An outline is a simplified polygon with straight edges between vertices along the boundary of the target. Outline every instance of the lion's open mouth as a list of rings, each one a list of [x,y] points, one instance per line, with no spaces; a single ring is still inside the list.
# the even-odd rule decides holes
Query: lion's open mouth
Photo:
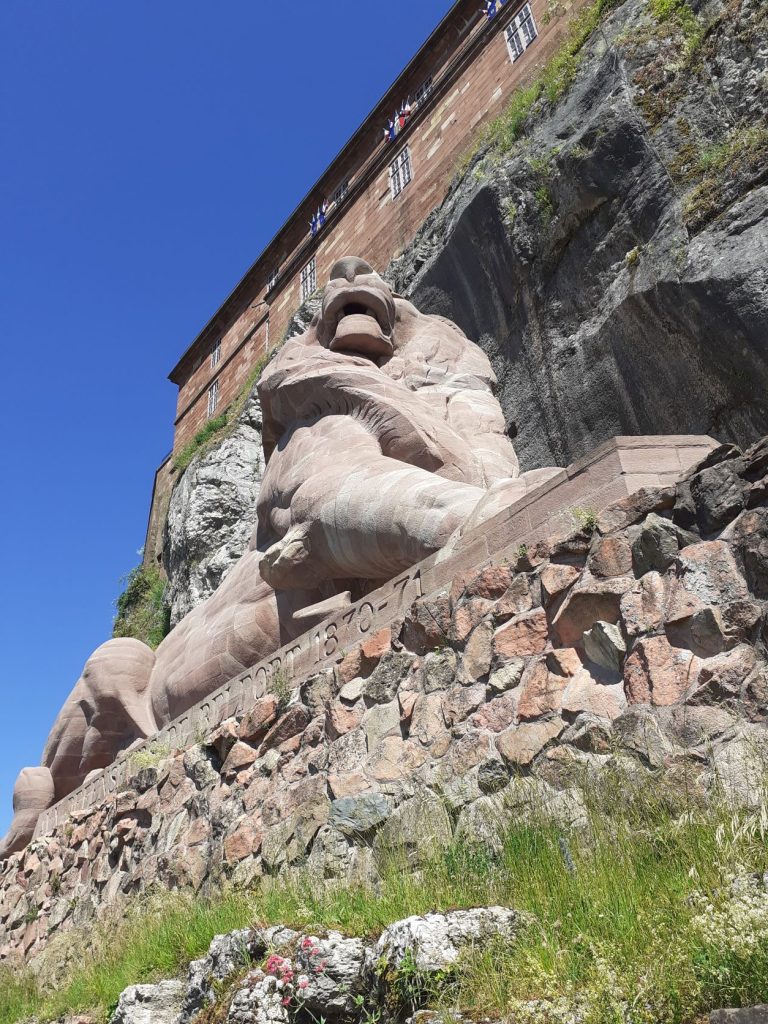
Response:
[[[343,351],[363,355],[369,358],[393,354],[392,333],[394,322],[394,306],[379,289],[367,286],[351,286],[339,289],[329,299],[323,311],[323,319],[330,339],[329,348],[334,351]]]

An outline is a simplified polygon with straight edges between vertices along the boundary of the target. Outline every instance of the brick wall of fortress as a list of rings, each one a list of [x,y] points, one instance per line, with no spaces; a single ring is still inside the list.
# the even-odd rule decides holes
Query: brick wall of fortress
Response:
[[[461,155],[468,149],[479,126],[498,114],[514,89],[530,80],[558,46],[574,13],[584,0],[574,0],[558,5],[558,16],[547,17],[548,0],[531,0],[539,36],[514,64],[510,60],[503,29],[521,5],[510,2],[492,23],[477,15],[477,0],[469,0],[455,16],[472,24],[458,40],[447,30],[422,57],[410,74],[412,82],[402,86],[405,95],[432,74],[436,84],[434,93],[395,142],[381,143],[381,135],[387,117],[373,114],[369,132],[342,155],[340,166],[334,165],[313,200],[316,204],[346,178],[351,180],[350,199],[330,215],[328,223],[314,241],[308,237],[309,207],[284,225],[273,251],[267,252],[246,278],[235,310],[223,307],[220,315],[182,360],[175,427],[174,451],[186,445],[207,419],[207,390],[214,377],[220,381],[219,409],[223,409],[237,394],[255,361],[267,346],[267,331],[272,344],[279,341],[300,301],[300,269],[315,255],[318,283],[324,282],[334,261],[345,254],[360,255],[381,271],[410,241],[429,213],[443,200]],[[390,195],[388,164],[407,142],[411,153],[414,178],[395,200]],[[460,73],[452,73],[443,86],[438,81],[459,50],[484,33],[483,42]],[[267,318],[264,301],[270,272],[280,265],[281,280],[269,298]],[[211,367],[210,349],[219,340],[223,353],[218,367]],[[357,195],[354,190],[358,179],[365,179]],[[387,111],[404,97],[393,99]],[[459,26],[449,26],[458,36]]]
[[[534,804],[567,824],[578,823],[583,809],[573,775],[630,757],[634,771],[663,768],[684,774],[687,792],[705,795],[716,786],[731,784],[733,800],[749,800],[768,761],[768,670],[761,638],[767,636],[768,441],[743,454],[700,437],[617,438],[488,522],[232,681],[151,740],[143,763],[130,753],[43,816],[31,846],[5,861],[0,872],[0,958],[38,955],[59,932],[81,925],[153,886],[202,888],[226,876],[241,884],[306,863],[316,878],[375,878],[377,856],[403,838],[420,849],[458,834],[487,838],[491,824]],[[573,507],[602,510],[589,529],[573,529]],[[278,677],[290,683],[290,703],[278,700]],[[703,457],[707,460],[693,474],[684,472]]]

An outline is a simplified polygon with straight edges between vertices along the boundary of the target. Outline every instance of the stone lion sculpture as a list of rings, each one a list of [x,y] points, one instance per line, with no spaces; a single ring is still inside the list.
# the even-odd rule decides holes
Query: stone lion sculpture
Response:
[[[38,815],[135,744],[153,734],[224,683],[308,629],[334,598],[337,604],[354,600],[445,545],[454,533],[495,513],[558,470],[539,470],[521,475],[494,390],[495,379],[486,355],[449,320],[423,314],[399,295],[362,259],[347,257],[334,264],[319,313],[304,334],[289,341],[267,367],[259,382],[266,467],[258,503],[258,523],[247,550],[215,593],[187,615],[153,652],[138,639],[110,639],[91,656],[52,729],[40,767],[22,771],[14,792],[14,822],[0,849],[0,858],[22,848],[31,839]]]

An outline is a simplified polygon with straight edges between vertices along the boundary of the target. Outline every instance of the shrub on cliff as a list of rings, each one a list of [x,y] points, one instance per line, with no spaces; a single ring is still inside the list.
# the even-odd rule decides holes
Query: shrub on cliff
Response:
[[[169,631],[170,625],[169,617],[170,611],[164,600],[166,581],[159,568],[155,566],[142,564],[133,569],[127,576],[125,589],[116,600],[117,613],[113,627],[113,637],[132,637],[143,641],[153,649],[157,647]]]

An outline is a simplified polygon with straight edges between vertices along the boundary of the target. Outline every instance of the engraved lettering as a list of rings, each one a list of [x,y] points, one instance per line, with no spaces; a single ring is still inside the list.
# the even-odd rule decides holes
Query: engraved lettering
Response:
[[[374,620],[374,608],[369,602],[365,602],[359,606],[358,628],[361,633],[367,633],[372,627]]]
[[[324,652],[326,657],[331,657],[338,647],[338,639],[337,632],[338,628],[336,622],[330,622],[325,629],[325,637]]]

